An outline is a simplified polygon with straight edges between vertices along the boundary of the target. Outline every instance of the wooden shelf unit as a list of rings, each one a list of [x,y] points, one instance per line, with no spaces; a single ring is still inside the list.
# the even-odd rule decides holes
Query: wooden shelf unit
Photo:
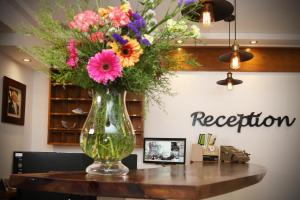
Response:
[[[80,133],[85,121],[91,106],[92,100],[90,96],[88,91],[81,88],[77,86],[70,84],[65,85],[54,83],[50,81],[49,88],[49,99],[48,140],[48,144],[55,145],[72,146],[79,145]],[[144,119],[143,115],[144,113],[144,98],[130,93],[127,94],[126,103],[127,109],[135,131],[136,137],[136,147],[139,148],[143,147],[143,143]],[[84,114],[76,114],[71,111],[77,108],[81,108],[84,112]],[[69,128],[64,128],[61,121],[65,121]]]
[[[139,96],[132,93],[127,93],[126,100],[126,104],[127,110],[134,128],[136,136],[136,147],[139,148],[143,148],[144,142],[144,98],[143,96]]]

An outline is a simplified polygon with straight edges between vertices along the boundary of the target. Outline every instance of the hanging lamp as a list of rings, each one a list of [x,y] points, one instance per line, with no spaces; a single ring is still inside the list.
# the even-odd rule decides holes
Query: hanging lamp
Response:
[[[241,50],[240,51],[239,45],[236,38],[237,31],[237,23],[236,4],[236,0],[234,0],[234,8],[235,26],[235,33],[234,42],[232,46],[232,51],[223,55],[219,56],[219,60],[223,62],[230,62],[230,68],[235,70],[239,68],[240,68],[240,62],[244,62],[249,60],[253,58],[254,57],[252,53]]]
[[[229,2],[225,0],[200,0],[190,1],[186,0],[186,4],[183,8],[181,12],[183,16],[184,16],[189,20],[197,22],[203,23],[204,26],[208,26],[213,22],[221,21],[232,14],[234,9],[232,4]]]
[[[227,86],[228,91],[233,89],[233,85],[238,85],[243,83],[243,81],[242,80],[234,79],[231,72],[229,71],[227,74],[227,78],[223,80],[217,81],[217,84],[220,85]],[[228,22],[229,26],[229,37],[228,44],[230,48],[231,45],[231,38],[230,33],[231,35],[230,23],[235,20],[235,16],[233,15],[230,16],[224,19],[224,21]]]
[[[227,86],[228,91],[229,90],[232,90],[234,85],[238,85],[243,83],[243,81],[238,79],[234,79],[232,76],[232,73],[230,72],[227,73],[227,78],[223,80],[217,81],[217,84],[220,85]]]

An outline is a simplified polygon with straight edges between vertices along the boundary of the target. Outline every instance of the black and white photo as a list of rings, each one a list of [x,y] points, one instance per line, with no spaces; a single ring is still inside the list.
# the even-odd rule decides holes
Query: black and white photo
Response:
[[[181,164],[185,163],[185,139],[173,138],[175,139],[169,138],[145,138],[144,145],[144,162],[163,163],[181,163]]]

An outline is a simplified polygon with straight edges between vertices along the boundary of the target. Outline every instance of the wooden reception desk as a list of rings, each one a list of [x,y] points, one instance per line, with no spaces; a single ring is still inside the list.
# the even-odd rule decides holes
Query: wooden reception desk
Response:
[[[25,189],[81,195],[114,197],[137,198],[164,199],[191,199],[195,200],[214,196],[234,191],[257,183],[262,180],[267,170],[261,166],[253,164],[240,164],[214,163],[208,164],[198,163],[194,163],[186,166],[182,165],[177,165],[148,169],[131,170],[127,176],[105,176],[89,175],[83,172],[56,172],[29,174],[15,174],[11,175],[10,180],[11,185],[16,188]]]

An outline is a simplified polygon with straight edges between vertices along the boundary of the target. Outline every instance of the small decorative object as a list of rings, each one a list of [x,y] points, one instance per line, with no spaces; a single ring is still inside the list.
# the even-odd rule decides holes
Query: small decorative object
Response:
[[[198,144],[203,145],[205,145],[205,140],[206,142],[205,135],[207,134],[199,134],[198,143]]]
[[[199,134],[198,143],[199,144],[206,147],[210,146],[214,146],[216,140],[216,136],[212,134],[208,133],[207,134],[203,133],[204,134]]]
[[[192,144],[191,158],[191,162],[208,161],[218,161],[219,157],[219,147],[215,146],[209,146],[207,147],[202,145],[196,144]]]
[[[76,123],[75,121],[72,126],[69,126],[67,121],[61,120],[62,127],[68,129],[70,129],[75,128],[77,124]]]
[[[210,146],[214,146],[216,141],[216,136],[215,135],[211,135],[210,140],[209,138],[208,145]]]
[[[241,151],[232,146],[221,146],[221,156],[220,158],[222,162],[239,163],[245,163],[249,161],[250,159],[249,155],[247,152],[243,151]]]
[[[20,125],[24,125],[25,111],[26,88],[26,85],[4,76],[3,79],[3,86],[2,107],[2,122],[6,122]]]
[[[218,161],[219,159],[219,147],[215,146],[216,138],[216,136],[210,133],[201,133],[203,134],[199,134],[198,143],[199,144],[193,144],[192,147],[192,156],[191,161]]]
[[[169,10],[159,22],[155,18],[155,10],[163,1],[144,0],[138,2],[142,5],[136,7],[141,10],[133,10],[128,0],[122,0],[119,6],[104,8],[90,5],[99,5],[97,0],[94,4],[89,4],[85,1],[76,1],[76,5],[70,5],[70,1],[59,1],[58,10],[62,9],[69,14],[67,22],[57,21],[55,16],[57,13],[48,8],[44,9],[37,18],[38,23],[36,27],[25,28],[26,34],[30,33],[34,36],[44,40],[47,45],[24,50],[57,69],[53,76],[54,81],[61,83],[70,83],[93,91],[92,100],[92,106],[81,134],[80,144],[84,152],[95,160],[95,163],[88,167],[86,171],[92,174],[98,174],[125,175],[129,170],[119,162],[133,151],[135,138],[131,123],[128,116],[124,102],[126,91],[143,95],[149,100],[153,100],[159,103],[159,93],[170,94],[169,82],[171,71],[177,63],[172,58],[171,52],[177,49],[178,45],[175,41],[180,40],[196,39],[200,38],[199,28],[195,25],[190,25],[182,18],[174,19],[183,8],[179,6]]]
[[[73,109],[72,111],[74,114],[78,114],[82,115],[87,113],[88,112],[84,112],[81,108],[75,108],[77,109]]]
[[[207,147],[202,147],[203,151],[202,154],[203,152],[203,161],[213,161],[217,162],[219,159],[219,147],[215,146],[209,146]]]
[[[191,156],[190,160],[192,161],[190,162],[202,162],[203,160],[203,149],[201,145],[199,144],[192,144]]]

